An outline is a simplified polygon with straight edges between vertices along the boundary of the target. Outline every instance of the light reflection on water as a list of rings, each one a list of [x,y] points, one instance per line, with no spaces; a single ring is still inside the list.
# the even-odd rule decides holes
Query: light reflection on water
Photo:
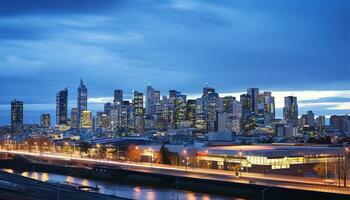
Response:
[[[178,191],[171,189],[129,185],[125,184],[113,183],[105,181],[95,180],[90,180],[82,178],[63,175],[54,174],[50,173],[34,172],[21,172],[20,175],[38,180],[44,181],[48,181],[63,182],[81,185],[95,187],[98,185],[101,193],[134,199],[141,200],[200,200],[240,200],[238,198],[223,196],[212,195],[200,193],[189,191],[184,191],[180,190]],[[3,169],[3,170],[8,172],[13,173],[13,170]]]

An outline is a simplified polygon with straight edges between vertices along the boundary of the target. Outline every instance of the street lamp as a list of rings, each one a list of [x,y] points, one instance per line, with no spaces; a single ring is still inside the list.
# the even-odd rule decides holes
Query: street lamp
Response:
[[[348,147],[345,148],[344,159],[344,187],[348,186],[347,185],[347,162],[348,154],[350,150],[350,148]]]
[[[239,155],[240,163],[239,172],[240,170],[240,174],[242,177],[242,151],[240,150],[238,154]]]
[[[47,144],[48,143],[44,142],[44,152],[47,148]]]
[[[35,148],[36,153],[38,150],[37,142],[34,142]]]
[[[99,159],[100,157],[100,144],[96,144],[97,149],[98,151],[97,150],[98,156]]]
[[[187,171],[188,161],[189,159],[187,155],[187,151],[185,150],[183,150],[183,153],[186,160],[183,161],[184,163],[186,161],[186,173]]]
[[[64,146],[66,153],[68,152],[68,143],[66,142],[65,141]]]

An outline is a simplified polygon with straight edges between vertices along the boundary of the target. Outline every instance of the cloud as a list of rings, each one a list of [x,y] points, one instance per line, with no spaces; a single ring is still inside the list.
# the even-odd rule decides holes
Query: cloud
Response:
[[[25,15],[34,14],[46,14],[50,15],[59,14],[94,13],[107,10],[117,5],[121,5],[124,1],[120,0],[121,1],[106,0],[102,1],[98,0],[75,0],[74,2],[70,0],[38,0],[34,1],[28,0],[2,0],[0,3],[0,15],[7,16]]]
[[[327,109],[334,110],[348,110],[348,114],[350,111],[350,102],[345,102],[343,103],[339,103],[334,105],[334,107],[330,107]]]
[[[89,90],[89,97],[109,97],[115,88],[121,89],[130,94],[133,89],[143,91],[149,79],[161,91],[176,89],[194,97],[207,81],[221,93],[233,93],[238,97],[243,88],[253,87],[268,88],[275,93],[277,109],[283,108],[283,97],[294,94],[299,97],[301,109],[319,107],[324,112],[329,111],[346,112],[342,110],[328,110],[337,105],[311,104],[309,103],[342,102],[335,97],[349,98],[348,93],[342,94],[335,91],[347,91],[349,87],[350,62],[348,56],[350,50],[349,1],[345,0],[333,1],[303,1],[287,0],[278,2],[269,0],[263,2],[246,0],[200,1],[196,0],[124,1],[77,0],[73,2],[69,0],[2,0],[0,4],[0,85],[0,104],[6,104],[14,98],[18,98],[29,104],[50,104],[55,101],[56,91],[68,86],[70,99],[76,99],[76,89],[80,78],[84,78]]]

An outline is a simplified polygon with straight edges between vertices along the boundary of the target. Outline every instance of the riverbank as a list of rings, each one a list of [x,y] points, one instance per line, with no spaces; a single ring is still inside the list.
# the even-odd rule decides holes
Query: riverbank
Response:
[[[80,200],[82,199],[87,200],[128,200],[127,198],[117,197],[110,195],[98,194],[100,193],[87,192],[79,190],[75,187],[69,185],[63,184],[45,182],[32,179],[24,177],[19,175],[6,172],[0,170],[0,199],[7,199],[11,200],[15,199],[28,200],[41,200],[54,199],[61,200],[59,199]]]

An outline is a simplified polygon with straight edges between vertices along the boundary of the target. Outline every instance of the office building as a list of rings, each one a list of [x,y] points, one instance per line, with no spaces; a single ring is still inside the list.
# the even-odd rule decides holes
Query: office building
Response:
[[[184,127],[185,125],[187,114],[187,108],[186,99],[186,95],[179,94],[175,99],[174,112],[174,116],[175,128],[177,128]]]
[[[112,103],[108,103],[110,102],[104,104],[104,113],[108,115],[106,116],[109,116],[112,109],[113,108]]]
[[[252,113],[257,115],[258,113],[258,102],[259,88],[249,88],[247,89],[247,93],[250,97],[250,99],[251,111]]]
[[[242,117],[245,118],[249,118],[251,116],[252,112],[252,107],[251,102],[252,104],[251,97],[251,96],[247,94],[243,94],[241,95],[240,96],[240,100],[242,107]]]
[[[82,113],[80,125],[80,128],[85,129],[92,129],[92,124],[93,126],[92,119],[92,115],[91,111],[86,110],[85,109]]]
[[[350,132],[350,116],[346,115],[341,116],[337,115],[332,115],[330,118],[330,127],[342,133]]]
[[[284,98],[284,105],[283,112],[284,120],[288,122],[294,124],[292,125],[297,125],[298,119],[298,110],[297,97],[292,96],[288,96]]]
[[[44,128],[49,128],[51,124],[51,118],[49,113],[43,113],[42,115],[41,113],[40,120],[40,126]]]
[[[143,99],[143,93],[137,92],[139,91],[134,91],[133,94],[133,103],[135,119],[134,120],[135,126],[135,130],[137,133],[141,133],[144,132],[145,127],[144,120],[144,116]]]
[[[123,90],[119,90],[121,89],[117,90],[114,90],[114,105],[122,105],[123,101]]]
[[[213,132],[217,131],[218,122],[217,119],[218,112],[220,109],[220,99],[218,93],[215,92],[215,89],[207,86],[203,88],[203,93],[201,98],[203,102],[202,104],[206,122],[206,131],[209,132]]]
[[[78,124],[79,122],[80,124],[83,111],[87,110],[87,101],[88,99],[87,88],[84,84],[82,78],[80,81],[80,84],[77,90],[77,99],[78,117]]]
[[[13,130],[20,131],[23,127],[23,101],[19,101],[15,99],[12,101],[11,102],[11,127]]]
[[[195,127],[196,123],[196,100],[187,100],[187,109],[186,113],[187,117],[186,118],[190,126],[191,127]]]
[[[315,123],[317,128],[319,132],[319,133],[323,133],[325,125],[325,116],[319,116],[316,118],[316,122]]]
[[[66,88],[63,90],[59,91],[56,95],[56,124],[59,125],[65,125],[67,124],[68,102],[68,89]]]
[[[72,108],[71,111],[70,116],[71,124],[72,128],[79,128],[79,124],[80,124],[78,121],[78,109],[76,108]]]
[[[271,92],[264,92],[263,94],[263,98],[264,116],[264,125],[268,125],[272,123],[275,119],[275,98],[273,97]]]

